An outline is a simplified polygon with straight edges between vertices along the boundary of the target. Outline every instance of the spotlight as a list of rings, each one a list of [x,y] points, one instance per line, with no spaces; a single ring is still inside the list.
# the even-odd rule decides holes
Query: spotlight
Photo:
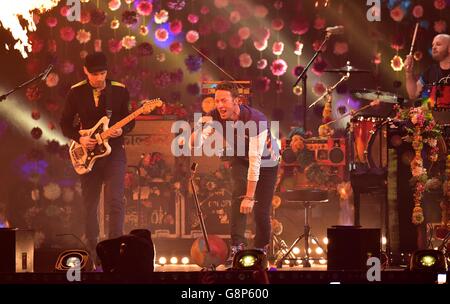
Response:
[[[239,252],[234,256],[232,269],[237,270],[264,270],[268,268],[268,261],[266,256],[263,251],[255,249],[246,249],[248,250],[243,250]]]
[[[158,261],[159,264],[161,265],[165,265],[167,263],[167,259],[164,257],[160,257]]]
[[[410,271],[421,271],[442,272],[447,272],[447,265],[445,257],[442,252],[437,250],[428,249],[426,250],[418,250],[415,252],[413,254],[410,261]]]
[[[177,264],[178,262],[178,261],[177,257],[173,257],[170,259],[170,263],[173,264]]]
[[[189,258],[188,257],[184,257],[181,259],[181,263],[184,265],[190,264],[189,263]]]
[[[93,262],[89,259],[89,255],[88,251],[75,249],[76,250],[67,250],[61,253],[58,257],[55,266],[55,270],[62,271],[66,271],[72,268],[77,267],[81,270],[92,270],[93,266]]]

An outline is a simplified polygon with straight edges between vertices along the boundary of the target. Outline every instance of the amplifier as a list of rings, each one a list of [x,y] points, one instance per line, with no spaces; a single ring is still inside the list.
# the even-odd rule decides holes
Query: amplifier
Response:
[[[314,151],[316,163],[323,165],[344,166],[346,162],[345,153],[345,138],[331,138],[327,139],[317,138],[312,138],[305,141],[306,148],[309,150]]]

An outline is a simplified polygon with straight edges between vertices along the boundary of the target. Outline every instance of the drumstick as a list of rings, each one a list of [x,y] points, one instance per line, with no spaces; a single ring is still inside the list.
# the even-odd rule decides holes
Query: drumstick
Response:
[[[409,55],[412,55],[413,50],[416,38],[418,28],[419,24],[419,22],[417,22],[415,28],[413,36],[410,50]]]

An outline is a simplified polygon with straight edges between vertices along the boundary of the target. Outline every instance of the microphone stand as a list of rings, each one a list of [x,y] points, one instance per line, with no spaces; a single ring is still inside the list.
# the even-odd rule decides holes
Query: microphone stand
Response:
[[[326,34],[325,38],[319,48],[305,67],[297,79],[293,86],[295,88],[302,79],[303,84],[303,88],[302,92],[303,96],[303,126],[305,133],[307,129],[306,117],[307,105],[307,74],[306,74],[313,62],[315,61],[319,54],[321,54],[326,43],[330,38],[332,34],[330,33],[332,32],[326,32]]]
[[[45,80],[44,79],[43,77],[47,74],[47,70],[49,69],[46,69],[46,70],[35,77],[23,83],[16,87],[4,94],[0,96],[0,102],[1,102],[6,99],[9,95],[30,84],[34,82],[39,79]]]

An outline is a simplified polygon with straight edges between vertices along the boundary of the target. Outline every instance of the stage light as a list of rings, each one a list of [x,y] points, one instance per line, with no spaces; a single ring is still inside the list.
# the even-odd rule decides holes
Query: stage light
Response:
[[[319,261],[319,262],[321,265],[325,265],[327,262],[327,260],[322,257],[321,257]]]
[[[189,264],[189,258],[188,257],[184,257],[181,259],[181,263],[184,265]]]
[[[161,265],[165,265],[167,263],[167,259],[164,257],[160,257],[158,261],[159,264]]]
[[[59,271],[66,271],[72,268],[77,267],[81,270],[89,270],[89,271],[93,269],[93,263],[89,257],[89,253],[84,250],[73,249],[75,250],[66,250],[59,255],[55,265],[55,269]]]
[[[445,257],[442,252],[437,250],[428,249],[426,250],[418,250],[415,252],[413,254],[410,261],[410,271],[422,271],[443,272],[447,272],[447,265]]]
[[[308,248],[308,254],[311,254],[312,253],[312,249],[310,248]]]
[[[294,247],[292,251],[295,255],[298,255],[300,253],[300,249],[298,247]]]
[[[382,238],[382,245],[386,245],[387,243],[387,239],[384,235]]]
[[[234,256],[232,269],[237,270],[263,270],[268,268],[268,261],[266,255],[261,250],[253,249],[247,249],[239,252]]]
[[[328,238],[326,237],[323,238],[323,243],[326,245],[328,245]]]
[[[323,249],[319,247],[318,246],[315,250],[316,254],[320,255],[321,254],[323,253]]]
[[[177,257],[171,257],[170,262],[172,264],[177,264],[178,262],[178,261]]]

